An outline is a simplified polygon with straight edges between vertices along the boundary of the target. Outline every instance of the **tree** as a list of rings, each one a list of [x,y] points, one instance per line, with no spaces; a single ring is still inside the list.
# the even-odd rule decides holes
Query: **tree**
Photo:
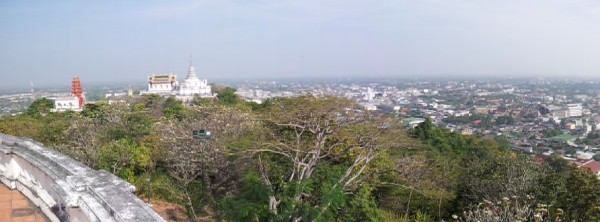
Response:
[[[157,126],[158,134],[162,138],[162,146],[168,147],[166,157],[168,173],[179,182],[180,187],[184,191],[185,199],[192,216],[197,219],[199,210],[193,202],[201,201],[207,215],[216,210],[217,204],[216,199],[232,189],[233,184],[243,175],[246,162],[243,156],[239,157],[234,155],[240,147],[243,147],[244,139],[248,134],[252,134],[254,125],[248,115],[228,107],[209,107],[196,110],[191,110],[181,122],[171,119]],[[192,131],[201,129],[211,132],[211,138],[197,139],[192,137]],[[193,183],[201,183],[203,193],[193,193]]]
[[[500,201],[496,202],[485,200],[476,206],[467,211],[464,211],[461,216],[453,215],[453,218],[459,221],[469,222],[490,221],[512,222],[513,221],[533,221],[538,222],[549,221],[564,221],[564,217],[561,215],[556,215],[553,220],[548,211],[548,205],[544,204],[535,204],[535,198],[529,194],[525,196],[520,196],[504,197],[500,198]]]
[[[568,221],[596,221],[600,220],[600,181],[589,169],[573,168],[569,176],[566,180],[567,193],[563,193],[559,197],[561,201],[558,204],[564,211]]]
[[[174,118],[180,120],[183,118],[184,112],[183,102],[180,100],[178,100],[174,97],[170,97],[165,100],[165,101],[163,105],[163,112],[166,118]]]
[[[394,141],[383,134],[392,127],[381,122],[368,120],[363,112],[358,112],[359,107],[349,100],[332,97],[319,98],[308,95],[294,98],[280,98],[273,101],[272,105],[263,111],[262,116],[266,133],[264,138],[252,152],[264,186],[268,187],[268,208],[272,217],[278,220],[321,220],[330,217],[332,213],[344,203],[346,196],[343,192],[359,188],[380,150],[389,145],[385,142]]]
[[[150,159],[150,152],[146,147],[142,146],[133,140],[127,138],[123,138],[109,143],[102,147],[101,151],[99,156],[100,160],[99,164],[100,168],[104,169],[127,180],[132,181],[135,172],[144,169],[149,165]]]
[[[236,93],[235,95],[236,89],[229,87],[225,87],[224,89],[217,91],[218,95],[217,96],[218,101],[223,104],[228,105],[234,105],[238,103],[238,97]]]
[[[376,191],[377,203],[379,207],[395,214],[409,217],[420,211],[424,211],[441,219],[448,213],[446,205],[455,197],[450,188],[456,185],[455,179],[458,176],[457,165],[452,159],[436,153],[420,151],[412,151],[417,153],[412,153],[393,151],[390,155],[391,164],[379,169],[385,173],[379,176],[379,182],[375,184],[377,189]]]
[[[551,217],[564,216],[565,221],[598,221],[600,213],[600,180],[588,169],[575,167],[574,165],[557,154],[552,154],[545,162],[543,168],[536,186],[534,194],[540,203],[547,204],[549,213]]]
[[[573,147],[566,147],[565,149],[565,153],[569,155],[575,155],[577,151],[577,148]]]
[[[54,101],[46,98],[42,98],[34,101],[28,108],[25,113],[30,116],[34,117],[38,117],[43,116],[49,113],[54,107]]]
[[[458,210],[462,210],[471,204],[481,202],[485,200],[494,202],[501,201],[497,198],[517,196],[521,197],[532,193],[540,174],[536,165],[525,156],[509,153],[499,153],[496,151],[482,147],[468,156],[464,163],[465,165],[459,180],[457,198],[454,205]]]
[[[159,95],[153,94],[145,94],[138,99],[134,106],[134,111],[140,112],[153,117],[155,118],[159,118],[163,116],[164,114],[163,110],[164,110],[163,104],[164,104],[165,99]]]
[[[108,104],[104,103],[88,103],[86,104],[85,104],[82,111],[81,110],[81,115],[85,117],[92,118],[97,118],[101,116],[102,114],[102,112]]]
[[[555,129],[544,129],[542,132],[543,136],[549,138],[554,137],[560,135],[562,135],[563,134],[561,130],[559,129],[553,128]]]
[[[424,122],[420,123],[412,130],[411,130],[409,134],[413,137],[416,138],[423,140],[429,140],[433,138],[432,134],[432,130],[434,126],[432,122],[428,117]]]
[[[55,113],[51,113],[40,119],[34,121],[38,121],[42,123],[42,127],[38,128],[36,134],[31,137],[42,143],[47,146],[53,147],[64,142],[65,133],[72,123],[74,119],[78,119],[78,114],[72,111],[64,111],[66,112]]]
[[[511,116],[498,116],[495,121],[497,125],[505,124],[508,125],[513,125],[515,123],[515,119]]]
[[[102,148],[107,144],[123,138],[128,137],[127,128],[133,127],[138,128],[135,123],[130,126],[124,126],[132,121],[126,121],[130,112],[128,105],[120,103],[111,105],[105,104],[100,104],[96,107],[90,107],[89,116],[78,117],[73,119],[65,133],[64,143],[57,146],[55,148],[92,168],[98,169],[100,164],[100,156],[102,152]],[[130,139],[139,139],[130,137]]]
[[[45,127],[43,122],[36,119],[28,115],[21,115],[19,116],[5,116],[1,118],[0,128],[0,132],[14,136],[27,137],[33,138],[34,136],[38,134],[39,129]]]

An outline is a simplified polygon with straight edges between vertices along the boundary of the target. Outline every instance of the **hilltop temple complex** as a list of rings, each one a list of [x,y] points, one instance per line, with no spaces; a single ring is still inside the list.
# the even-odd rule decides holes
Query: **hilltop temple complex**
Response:
[[[148,77],[148,90],[140,92],[143,94],[157,94],[163,96],[174,96],[179,99],[186,101],[193,99],[194,96],[207,97],[214,97],[211,88],[206,79],[199,79],[196,74],[194,66],[190,63],[186,79],[181,82],[177,81],[177,75],[172,73],[166,74],[153,74]]]

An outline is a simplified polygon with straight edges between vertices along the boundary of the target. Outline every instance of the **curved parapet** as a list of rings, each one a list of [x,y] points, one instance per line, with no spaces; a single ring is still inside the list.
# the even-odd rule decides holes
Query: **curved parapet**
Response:
[[[41,209],[51,221],[117,221],[121,222],[142,221],[166,221],[142,201],[132,194],[136,187],[127,182],[103,170],[94,170],[58,152],[46,148],[36,142],[7,135],[0,133],[0,181],[10,188],[19,190]]]

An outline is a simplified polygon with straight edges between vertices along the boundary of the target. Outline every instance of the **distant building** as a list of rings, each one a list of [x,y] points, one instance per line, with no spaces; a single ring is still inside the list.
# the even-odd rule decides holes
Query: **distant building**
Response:
[[[594,174],[600,178],[600,163],[594,160],[586,160],[578,159],[574,161],[574,164],[579,168],[586,168],[588,169]]]
[[[178,95],[181,96],[191,96],[195,95],[208,96],[212,96],[211,91],[211,86],[207,84],[207,80],[205,79],[200,80],[196,75],[194,65],[190,64],[187,77],[180,85]]]
[[[182,82],[178,82],[176,74],[160,74],[158,75],[154,74],[148,77],[148,90],[140,92],[143,94],[156,94],[164,96],[175,96],[179,99],[184,100],[191,100],[194,96],[207,97],[212,97],[216,96],[212,92],[211,88],[206,79],[199,79],[196,75],[194,66],[190,63],[186,79]]]
[[[568,104],[569,116],[572,117],[578,117],[582,116],[583,112],[583,109],[582,104],[578,103],[576,104]]]
[[[565,118],[569,118],[570,117],[570,113],[568,109],[556,109],[558,110],[553,110],[552,113],[554,117],[557,117],[561,119]]]
[[[53,112],[62,112],[70,110],[73,111],[81,111],[85,104],[85,97],[82,89],[81,84],[79,77],[75,76],[72,81],[72,88],[70,96],[62,97],[55,97],[50,99],[54,100],[54,109],[50,110]]]
[[[78,104],[79,108],[83,108],[83,107],[85,104],[85,99],[81,85],[81,83],[79,77],[75,76],[72,81],[72,87],[71,96],[74,96],[78,98]]]
[[[372,111],[377,110],[377,106],[373,104],[365,104],[364,106],[366,110]]]
[[[54,102],[54,107],[53,112],[62,112],[70,110],[75,111],[79,111],[83,110],[79,106],[79,98],[75,96],[69,96],[67,97],[60,97],[50,98],[55,101]]]
[[[574,130],[576,128],[576,124],[571,122],[568,123],[567,124],[566,122],[565,127],[570,130]]]
[[[371,87],[369,87],[368,86],[367,91],[365,94],[364,100],[371,102],[375,97],[375,93]]]
[[[465,128],[461,130],[461,134],[464,135],[473,135],[474,131],[472,128]]]
[[[409,117],[411,118],[407,118],[403,119],[403,123],[410,128],[414,128],[419,124],[423,122],[427,119],[421,118]]]
[[[171,95],[178,84],[177,80],[177,76],[171,73],[169,74],[152,74],[154,75],[148,77],[148,90],[144,93],[147,94]]]

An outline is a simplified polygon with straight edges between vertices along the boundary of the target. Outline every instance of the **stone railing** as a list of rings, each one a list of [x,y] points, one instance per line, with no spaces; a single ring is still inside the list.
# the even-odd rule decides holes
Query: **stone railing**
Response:
[[[144,221],[166,221],[142,201],[132,194],[136,187],[103,170],[94,170],[58,152],[44,147],[40,144],[31,140],[0,134],[0,181],[10,188],[18,190],[36,204],[51,221],[117,221],[121,222]]]

